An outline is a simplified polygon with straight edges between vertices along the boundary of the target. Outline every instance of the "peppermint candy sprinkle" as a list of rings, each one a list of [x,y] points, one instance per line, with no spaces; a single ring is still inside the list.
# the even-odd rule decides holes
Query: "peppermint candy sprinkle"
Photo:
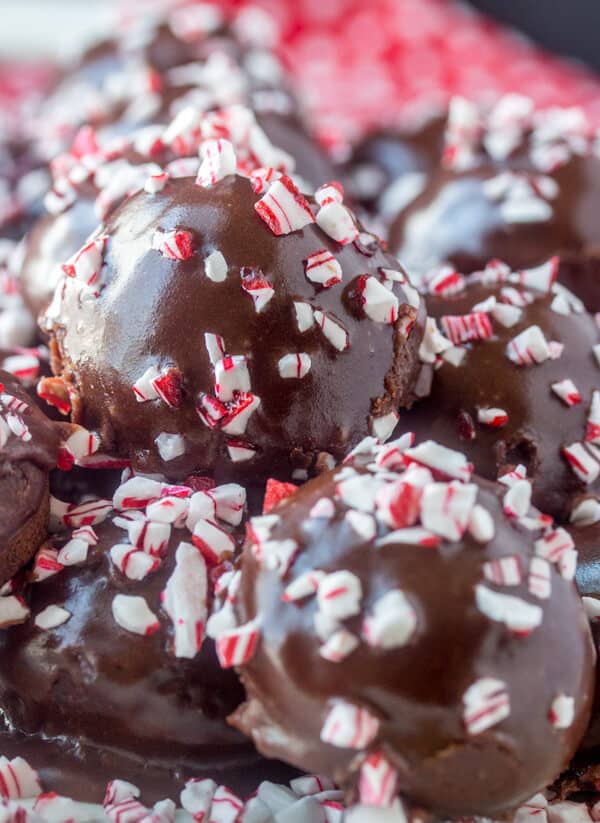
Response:
[[[283,356],[278,362],[278,368],[280,376],[285,379],[300,379],[304,377],[310,372],[311,366],[311,357],[306,353],[296,353]]]
[[[284,175],[272,184],[267,192],[255,205],[255,210],[276,236],[285,235],[301,229],[314,222],[315,218],[306,199],[288,176]]]
[[[152,239],[152,248],[168,259],[181,261],[190,259],[194,254],[194,245],[192,236],[190,232],[185,230],[176,230],[168,231],[156,230]]]
[[[207,617],[207,600],[208,588],[206,566],[204,559],[198,550],[188,543],[181,542],[176,552],[176,566],[166,585],[162,600],[165,611],[172,620],[174,632],[174,652],[176,657],[193,659],[201,649]]]
[[[208,139],[202,145],[201,150],[202,162],[197,175],[196,184],[205,188],[211,187],[227,176],[235,174],[237,167],[237,159],[232,143],[224,139]]]
[[[467,731],[471,735],[477,735],[498,724],[505,719],[510,716],[510,702],[506,684],[502,681],[494,678],[485,677],[479,679],[468,688],[463,697],[464,710],[463,717]]]
[[[334,702],[327,715],[321,730],[320,737],[323,742],[341,748],[347,748],[357,750],[363,750],[375,739],[379,731],[379,721],[366,708],[357,706],[343,700],[339,700]]]
[[[582,396],[571,379],[566,379],[551,385],[552,390],[566,406],[570,407],[578,405],[582,402]]]
[[[246,624],[224,632],[216,639],[216,651],[220,664],[224,669],[242,665],[250,660],[254,654],[260,637],[259,621],[256,619]]]
[[[371,752],[363,762],[360,773],[359,782],[359,794],[361,803],[369,806],[386,808],[390,806],[396,794],[398,775],[396,770],[389,762],[381,752]]]
[[[542,610],[539,606],[528,603],[520,598],[495,592],[480,583],[475,589],[476,603],[479,610],[491,620],[502,623],[511,631],[522,636],[528,635],[541,624],[543,616]]]
[[[310,255],[305,262],[305,271],[307,279],[325,288],[329,288],[342,281],[342,269],[339,263],[331,253],[325,248]]]
[[[129,632],[143,636],[148,636],[154,633],[160,628],[160,624],[156,616],[150,609],[144,597],[119,594],[113,599],[112,606],[112,614],[117,624]]]

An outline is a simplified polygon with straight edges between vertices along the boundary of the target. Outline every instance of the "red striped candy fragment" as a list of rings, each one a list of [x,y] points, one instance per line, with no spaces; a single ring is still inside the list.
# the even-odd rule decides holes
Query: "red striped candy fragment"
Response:
[[[325,572],[318,570],[308,571],[302,574],[289,584],[287,586],[282,596],[283,602],[295,602],[306,598],[316,594],[319,588],[319,586],[326,576]]]
[[[193,819],[202,823],[211,819],[208,816],[211,810],[213,797],[217,788],[216,782],[211,779],[199,779],[195,778],[187,781],[180,797],[181,804],[183,809],[193,816]]]
[[[342,352],[348,349],[350,346],[349,334],[340,323],[329,315],[320,310],[314,310],[314,320],[322,331],[326,338],[336,350]]]
[[[329,288],[342,281],[342,268],[331,252],[325,248],[310,255],[306,260],[304,264],[307,279],[325,288]]]
[[[78,465],[81,459],[96,453],[100,446],[101,441],[99,435],[79,426],[74,426],[75,430],[62,445],[59,452],[58,465],[63,471],[71,469],[73,465]]]
[[[168,231],[156,230],[152,239],[152,248],[168,259],[173,260],[189,260],[194,254],[194,247],[193,238],[190,232],[185,230],[176,230]]]
[[[478,422],[493,428],[498,428],[502,427],[508,423],[509,417],[507,413],[504,409],[496,408],[479,408],[477,414]]]
[[[540,557],[532,557],[530,564],[528,582],[528,591],[534,596],[540,599],[549,599],[551,592],[551,569],[549,563],[544,559]]]
[[[319,609],[326,616],[334,620],[343,620],[359,613],[362,596],[362,587],[360,579],[351,572],[341,570],[327,575],[320,581],[317,594]]]
[[[221,785],[215,791],[212,802],[209,823],[235,823],[240,819],[240,815],[243,811],[244,805],[243,801],[233,793],[230,789]]]
[[[551,563],[558,564],[562,556],[575,548],[575,544],[570,534],[562,526],[551,530],[541,538],[535,541],[535,554]]]
[[[324,206],[330,203],[342,203],[344,198],[344,189],[342,184],[337,181],[333,181],[320,186],[315,193],[315,200],[320,206]]]
[[[311,357],[306,353],[294,353],[285,355],[278,361],[278,369],[280,376],[284,379],[299,379],[303,378],[310,372],[311,366]]]
[[[280,179],[273,182],[266,193],[255,205],[255,209],[262,219],[276,236],[285,235],[301,229],[310,224],[316,222],[308,202],[288,175],[283,175]]]
[[[391,528],[398,529],[413,525],[417,523],[420,511],[420,503],[424,487],[433,480],[431,474],[427,469],[416,466],[406,471],[404,475],[397,480],[382,487],[377,494],[376,503],[378,516]]]
[[[469,534],[478,542],[484,544],[492,540],[495,533],[495,527],[493,518],[489,511],[479,504],[476,504],[472,510],[468,526]]]
[[[441,538],[436,534],[424,528],[418,527],[397,529],[385,537],[377,539],[376,548],[381,548],[390,545],[411,545],[420,546],[428,548],[437,548],[441,542]]]
[[[58,550],[54,549],[49,543],[41,547],[36,554],[34,559],[33,568],[31,572],[31,578],[33,582],[40,582],[49,578],[62,571],[64,567],[58,561]]]
[[[510,701],[506,683],[495,678],[485,677],[477,680],[469,687],[463,696],[463,703],[464,707],[463,718],[468,734],[477,735],[498,724],[503,720],[510,716]]]
[[[379,720],[366,709],[343,700],[339,700],[334,702],[327,714],[320,733],[320,739],[325,743],[341,748],[347,748],[357,750],[363,750],[376,738],[379,731]]]
[[[342,628],[333,633],[319,649],[319,653],[322,658],[330,662],[339,663],[345,659],[356,649],[359,644],[358,638],[346,629]]]
[[[386,324],[394,324],[398,318],[399,301],[395,294],[383,286],[379,280],[372,276],[363,275],[359,279],[358,288],[361,304],[366,315],[375,322]]]
[[[543,363],[552,356],[549,344],[539,326],[531,326],[520,333],[507,344],[506,351],[507,358],[517,365],[524,365],[526,366]]]
[[[574,474],[582,481],[588,485],[596,481],[600,473],[600,463],[585,447],[583,443],[576,442],[562,448],[562,453],[570,466]]]
[[[414,433],[408,432],[397,439],[391,442],[378,447],[375,462],[378,468],[392,470],[401,468],[404,464],[403,456],[406,449],[413,446],[415,438]]]
[[[242,486],[235,483],[230,483],[214,487],[209,493],[215,502],[217,518],[231,525],[236,526],[241,524],[244,514],[247,496],[246,489]]]
[[[66,275],[77,279],[91,287],[98,283],[99,276],[104,260],[104,253],[109,236],[103,235],[89,242],[78,251],[62,268]]]
[[[477,487],[473,484],[467,484],[454,481],[448,483],[429,483],[424,487],[420,507],[422,525],[427,529],[451,541],[457,541],[461,539],[467,528],[477,495]]]
[[[162,493],[162,486],[160,482],[145,477],[135,477],[131,478],[117,488],[113,497],[113,505],[115,509],[122,511],[130,509],[145,509],[148,505],[161,497]]]
[[[64,525],[70,528],[76,528],[84,526],[93,526],[102,523],[110,513],[112,511],[113,505],[110,500],[98,499],[93,499],[77,505],[69,504],[62,504],[66,507],[60,516]]]
[[[216,651],[220,664],[224,669],[242,665],[250,660],[254,654],[260,637],[260,620],[256,618],[248,623],[225,632],[216,640]]]
[[[555,728],[561,730],[570,728],[573,723],[575,714],[575,702],[573,698],[560,693],[553,701],[550,709],[549,716],[550,721]]]
[[[23,623],[28,619],[30,612],[22,598],[14,595],[10,595],[0,597],[0,628],[4,629],[13,625],[17,625]]]
[[[544,263],[536,267],[520,271],[511,277],[522,286],[533,289],[540,292],[549,293],[556,280],[560,261],[558,257],[555,256]]]
[[[177,528],[182,527],[185,522],[189,508],[189,504],[187,499],[166,494],[160,499],[149,504],[146,509],[146,515],[149,520],[157,523],[172,524]]]
[[[582,402],[582,397],[574,383],[571,379],[566,379],[559,382],[551,384],[552,391],[569,407],[577,405]]]
[[[468,482],[474,469],[463,453],[450,449],[430,440],[405,450],[404,455],[404,463],[408,466],[414,463],[422,465],[441,475]]]
[[[204,265],[205,273],[208,279],[216,283],[225,281],[228,271],[228,265],[226,259],[220,251],[216,250],[205,258]]]
[[[600,391],[595,390],[592,394],[592,398],[586,427],[585,442],[591,443],[595,445],[600,445]]]
[[[142,551],[129,544],[118,544],[111,547],[110,554],[112,561],[128,579],[135,580],[142,580],[157,569],[161,564],[160,559]]]
[[[166,170],[150,175],[147,179],[144,185],[144,191],[149,194],[156,194],[164,190],[170,176]]]
[[[207,606],[208,586],[206,565],[202,554],[189,543],[181,542],[177,548],[175,569],[167,582],[162,598],[163,607],[173,623],[174,639],[174,653],[176,657],[191,659],[201,650],[204,634],[204,629],[208,615]]]
[[[281,173],[270,167],[261,167],[250,172],[250,179],[253,189],[256,194],[261,194],[265,193],[273,182],[281,178]]]
[[[119,594],[113,599],[112,606],[112,614],[117,624],[129,632],[144,636],[149,636],[155,632],[160,628],[160,624],[156,616],[150,609],[144,597]]]
[[[249,392],[251,389],[250,377],[246,357],[242,355],[233,356],[227,355],[215,362],[215,393],[219,400],[226,402],[232,401],[236,392]]]
[[[396,796],[398,777],[396,769],[392,766],[381,752],[371,752],[363,762],[360,773],[359,784],[359,792],[360,802],[366,806],[379,807],[389,807]]]
[[[36,798],[41,792],[41,784],[37,773],[23,757],[17,757],[10,760],[0,755],[0,797],[6,800],[14,800]],[[15,818],[15,823],[24,823],[25,817]]]
[[[134,798],[129,798],[114,804],[109,804],[104,806],[104,813],[107,819],[111,823],[141,823],[148,818],[149,810],[138,800]]]
[[[243,392],[239,392],[234,399],[228,405],[226,414],[220,422],[222,430],[226,433],[234,435],[244,435],[249,420],[260,404],[260,398],[250,393]]]
[[[224,357],[226,350],[225,342],[222,336],[212,333],[205,333],[204,336],[205,345],[210,361],[213,366],[221,359]]]
[[[459,293],[464,290],[466,283],[464,276],[448,265],[444,265],[427,275],[427,289],[430,294],[446,297]]]
[[[574,580],[577,566],[578,553],[574,550],[568,550],[562,554],[558,562],[558,570],[562,578],[570,581]]]
[[[370,646],[385,649],[400,648],[409,642],[417,627],[417,616],[414,608],[406,596],[401,590],[396,589],[389,591],[376,601],[371,611],[363,621],[361,631],[363,637]]]
[[[453,316],[449,315],[442,316],[440,320],[442,328],[445,334],[452,343],[457,344],[473,341],[489,339],[492,335],[493,331],[488,313],[479,311],[463,315],[457,315]]]
[[[195,525],[192,536],[192,541],[194,545],[201,553],[208,565],[213,566],[217,565],[223,561],[232,557],[235,550],[235,542],[231,535],[219,526],[207,520],[200,519]]]
[[[163,555],[171,535],[171,526],[167,523],[152,522],[139,512],[133,512],[133,514],[113,519],[114,524],[121,528],[127,529],[129,539],[133,547],[155,557],[159,557]]]
[[[27,383],[33,383],[39,377],[40,361],[38,357],[32,354],[20,354],[10,356],[4,359],[2,363],[2,368],[16,377],[21,381]]]
[[[500,558],[489,561],[483,564],[484,577],[490,582],[496,585],[516,586],[520,584],[522,580],[522,569],[521,558],[517,555]]]
[[[360,234],[351,211],[340,202],[333,201],[321,206],[316,216],[316,221],[321,230],[330,237],[342,245],[347,245],[354,242]]]
[[[32,440],[32,435],[28,427],[20,415],[12,414],[7,414],[5,420],[6,424],[13,435],[24,442],[28,442]]]
[[[103,802],[103,806],[114,804],[133,798],[138,798],[141,793],[138,787],[126,781],[118,779],[114,779],[107,784],[105,796]]]
[[[196,184],[206,188],[214,185],[227,176],[235,174],[237,169],[237,159],[232,143],[224,139],[209,139],[202,144],[201,149],[202,162],[200,166],[196,180]]]
[[[242,289],[252,298],[256,312],[261,313],[273,297],[275,292],[272,284],[260,269],[255,269],[247,267],[243,267],[240,271]]]
[[[503,623],[509,630],[521,636],[526,636],[541,624],[543,616],[542,610],[539,606],[530,604],[519,598],[493,591],[480,583],[475,589],[476,603],[479,610],[492,621]]]

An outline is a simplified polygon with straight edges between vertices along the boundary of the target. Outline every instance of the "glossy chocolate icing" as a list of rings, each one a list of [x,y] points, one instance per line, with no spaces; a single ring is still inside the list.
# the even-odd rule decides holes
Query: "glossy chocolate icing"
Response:
[[[522,463],[533,483],[533,504],[561,521],[567,520],[574,505],[588,492],[597,495],[600,490],[598,481],[588,487],[575,474],[561,452],[561,448],[584,439],[593,390],[598,387],[598,366],[591,348],[600,340],[594,318],[586,312],[561,315],[550,308],[554,296],[531,291],[533,302],[523,308],[520,321],[508,329],[492,318],[493,337],[468,343],[463,363],[457,366],[442,360],[437,369],[425,364],[420,380],[424,398],[400,418],[401,431],[415,431],[418,438],[431,437],[447,446],[464,451],[482,476],[491,479]],[[538,325],[547,339],[565,344],[561,357],[532,365],[517,365],[508,358],[505,352],[508,343],[527,328]],[[429,296],[426,301],[430,317],[456,316],[470,313],[474,306],[493,296],[502,301],[502,286],[471,285],[458,295],[445,297]],[[580,404],[569,407],[552,391],[551,385],[569,378],[573,380],[582,397]],[[478,409],[500,408],[509,415],[506,424],[498,428],[478,422]]]
[[[278,572],[260,564],[250,542],[245,547],[242,563],[242,585],[235,609],[240,624],[259,616],[261,634],[255,655],[240,668],[248,699],[231,720],[250,735],[262,752],[332,776],[356,798],[363,752],[322,743],[319,736],[328,711],[338,699],[366,708],[380,720],[379,734],[367,751],[382,751],[398,772],[398,790],[405,801],[445,818],[479,815],[497,819],[552,781],[568,763],[586,727],[593,691],[593,652],[587,622],[574,587],[552,567],[550,600],[537,600],[527,590],[527,571],[539,532],[530,532],[502,513],[502,498],[507,489],[476,478],[477,500],[493,518],[495,535],[487,544],[477,543],[467,533],[455,543],[443,539],[438,548],[401,542],[377,546],[353,531],[339,494],[339,469],[311,481],[274,511],[280,516],[268,535],[271,542],[292,539],[300,546],[290,571],[282,580]],[[343,621],[342,626],[360,636],[362,618],[382,595],[394,588],[403,591],[416,612],[417,627],[407,645],[387,650],[370,646],[363,640],[342,662],[331,662],[321,657],[314,623],[318,602],[314,596],[287,603],[282,600],[285,587],[305,572],[318,569],[328,573],[345,569],[358,577],[362,587],[360,614]],[[543,621],[528,636],[517,636],[479,612],[474,602],[474,586],[484,581],[482,563],[517,555],[524,575],[522,583],[497,590],[543,606]],[[463,695],[473,681],[488,676],[506,682],[510,697],[510,716],[481,734],[470,737],[462,723]],[[575,720],[568,730],[559,731],[549,722],[549,708],[558,692],[575,696]],[[312,507],[324,498],[336,502],[332,519],[310,514]],[[363,472],[369,453],[352,464]],[[378,519],[378,539],[390,533]]]
[[[56,424],[47,419],[18,381],[12,375],[0,371],[0,382],[2,389],[0,396],[0,424],[2,431],[3,444],[0,453],[0,585],[10,579],[34,554],[46,536],[48,513],[48,472],[56,466],[64,424]],[[31,435],[26,440],[16,435],[8,426],[6,421],[12,414],[21,419]],[[15,409],[13,398],[20,404],[26,404]]]
[[[54,369],[74,391],[73,418],[101,434],[105,451],[131,458],[136,468],[181,477],[195,471],[215,473],[217,479],[242,476],[260,480],[270,476],[289,477],[294,469],[313,469],[321,451],[340,457],[368,432],[369,417],[383,415],[411,402],[425,311],[412,309],[401,286],[394,287],[401,306],[396,326],[374,322],[365,315],[355,292],[360,274],[378,275],[381,267],[398,270],[398,264],[373,238],[371,247],[340,246],[314,224],[282,237],[275,236],[253,208],[258,198],[247,179],[230,175],[208,190],[195,184],[193,179],[171,180],[160,194],[139,193],[122,205],[101,230],[108,236],[100,297],[89,303],[66,297],[53,333]],[[195,410],[199,392],[212,394],[214,377],[204,343],[204,332],[222,334],[228,353],[247,356],[252,390],[262,400],[242,438],[259,450],[250,461],[233,463],[227,454],[225,433],[205,427]],[[158,402],[137,403],[132,387],[151,365],[162,369],[170,364],[181,370],[184,400],[176,410]],[[346,351],[335,350],[316,325],[300,334],[295,319],[293,300],[302,300],[331,314],[348,331],[350,344]],[[320,248],[330,250],[343,268],[343,283],[325,290],[307,280],[303,262]],[[155,230],[190,230],[195,252],[189,260],[172,261],[151,248]],[[261,270],[275,288],[274,296],[260,314],[242,288],[241,273]],[[289,352],[307,352],[312,359],[312,369],[305,378],[285,380],[278,373],[278,360]],[[185,437],[186,454],[167,463],[160,459],[153,441],[162,432],[177,432]],[[211,282],[204,273],[204,257],[216,250],[223,253],[229,270],[224,282]],[[418,320],[406,339],[401,323],[414,317]]]

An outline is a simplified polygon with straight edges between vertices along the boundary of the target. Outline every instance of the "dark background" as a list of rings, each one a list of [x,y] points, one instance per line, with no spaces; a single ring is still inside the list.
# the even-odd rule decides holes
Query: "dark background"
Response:
[[[579,58],[595,69],[600,70],[600,0],[539,0],[471,0],[471,4],[501,21],[519,28],[533,39],[555,52],[571,57]]]

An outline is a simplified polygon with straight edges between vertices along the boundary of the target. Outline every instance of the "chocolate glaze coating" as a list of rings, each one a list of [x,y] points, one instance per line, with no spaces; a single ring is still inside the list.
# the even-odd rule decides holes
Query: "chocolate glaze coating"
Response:
[[[598,386],[598,366],[591,347],[598,343],[598,330],[592,316],[586,312],[561,315],[549,308],[554,297],[531,291],[534,301],[524,308],[519,322],[508,329],[492,318],[493,337],[468,344],[463,362],[459,367],[443,361],[437,370],[425,364],[420,379],[423,398],[413,409],[401,416],[401,431],[414,431],[419,439],[429,435],[445,445],[464,451],[482,476],[493,479],[518,464],[525,465],[528,477],[533,481],[533,504],[564,522],[582,494],[598,494],[600,486],[597,482],[588,487],[575,474],[560,451],[564,447],[584,439],[593,390]],[[505,355],[507,344],[526,328],[538,325],[547,340],[565,344],[560,358],[533,365],[516,365]],[[427,301],[429,315],[439,321],[441,317],[467,314],[479,303],[492,296],[501,300],[501,286],[472,285],[460,294],[448,297],[428,296]],[[571,378],[582,396],[581,404],[569,407],[552,391],[550,385]],[[508,413],[508,423],[498,428],[478,422],[478,409],[499,408]]]
[[[553,208],[552,217],[538,222],[506,222],[499,202],[489,199],[482,185],[499,174],[502,167],[488,162],[464,172],[442,169],[432,175],[423,192],[401,212],[391,226],[389,238],[391,248],[409,268],[421,273],[442,262],[452,262],[460,271],[469,272],[481,269],[489,259],[502,259],[514,269],[537,265],[555,254],[568,255],[594,254],[599,248],[599,235],[594,217],[600,202],[600,159],[593,155],[580,157],[576,156],[550,174],[558,186],[558,195],[549,201]],[[537,173],[529,167],[518,172],[529,180]]]
[[[12,375],[0,371],[1,394],[7,396],[6,402],[0,398],[0,419],[6,441],[2,445],[0,459],[0,585],[10,579],[35,553],[47,534],[48,512],[48,477],[50,469],[56,466],[63,425],[52,423],[33,402],[21,385]],[[12,414],[9,397],[27,405],[16,412],[30,432],[30,439],[24,440],[13,433],[6,424],[7,417]]]
[[[380,720],[379,732],[366,751],[382,751],[398,772],[398,789],[404,800],[444,818],[476,814],[498,818],[547,784],[567,765],[585,729],[593,691],[593,651],[587,623],[573,584],[552,570],[552,598],[541,602],[528,593],[526,576],[536,535],[502,514],[502,488],[476,478],[477,500],[492,516],[496,535],[483,546],[468,535],[454,543],[443,540],[437,549],[401,543],[377,546],[354,532],[345,518],[346,506],[338,499],[331,520],[308,514],[321,498],[335,499],[338,484],[335,471],[306,484],[275,511],[281,516],[270,532],[269,540],[295,540],[300,548],[289,574],[282,580],[277,572],[260,565],[250,543],[245,546],[242,563],[242,586],[236,608],[240,624],[259,616],[261,635],[254,657],[240,668],[248,699],[231,720],[252,737],[261,751],[332,776],[355,798],[365,751],[339,747],[319,740],[326,715],[338,699],[366,708]],[[369,646],[364,640],[340,663],[322,659],[314,626],[317,603],[315,596],[289,603],[281,601],[285,587],[305,572],[318,569],[328,573],[345,569],[358,577],[362,587],[360,614],[343,621],[343,627],[360,636],[362,618],[387,591],[400,588],[416,611],[417,627],[406,645],[386,650]],[[480,613],[474,601],[474,585],[484,582],[482,563],[511,555],[519,556],[525,579],[518,586],[491,588],[543,606],[543,621],[527,637],[511,635],[507,628]],[[510,700],[510,716],[480,734],[469,734],[462,723],[463,694],[480,677],[495,677],[507,684]],[[558,693],[575,696],[575,721],[567,730],[554,729],[548,711]],[[378,520],[378,539],[390,531]]]
[[[112,599],[118,594],[143,595],[156,615],[161,613],[160,594],[174,569],[176,549],[182,537],[175,529],[160,568],[141,582],[128,580],[113,564],[108,553],[111,547],[126,540],[125,532],[108,522],[97,528],[99,544],[91,548],[84,566],[71,566],[51,578],[31,585],[23,593],[34,617],[50,604],[60,605],[71,613],[71,619],[57,628],[42,632],[31,620],[0,632],[0,700],[8,727],[28,734],[53,738],[68,736],[75,749],[79,740],[157,759],[168,757],[175,763],[187,760],[205,768],[213,761],[235,762],[236,757],[247,755],[249,745],[240,734],[227,726],[224,719],[241,701],[243,693],[234,673],[222,671],[217,662],[212,641],[207,640],[194,660],[177,659],[171,651],[171,621],[163,613],[161,630],[148,637],[140,637],[118,626],[111,613]]]
[[[253,208],[258,199],[247,179],[230,175],[210,189],[199,188],[192,179],[172,180],[158,195],[139,193],[122,205],[102,229],[108,236],[100,297],[80,304],[69,285],[53,334],[54,369],[74,391],[73,418],[101,434],[105,450],[131,458],[137,468],[182,477],[194,471],[215,472],[218,479],[242,476],[260,480],[268,476],[288,477],[294,468],[311,469],[322,451],[340,457],[368,432],[370,415],[378,416],[411,402],[424,314],[407,305],[405,292],[397,285],[401,319],[393,326],[368,319],[353,294],[359,274],[377,275],[381,267],[398,269],[398,263],[376,243],[364,254],[353,245],[341,246],[313,224],[280,238],[274,235]],[[228,353],[247,356],[252,390],[261,400],[242,437],[259,450],[251,460],[233,464],[226,449],[227,436],[217,429],[210,431],[200,420],[196,408],[199,392],[213,393],[214,376],[204,344],[204,332],[222,334]],[[162,369],[170,364],[179,369],[183,378],[183,402],[175,410],[160,402],[137,403],[131,386],[152,366]],[[333,315],[349,333],[350,349],[338,352],[316,326],[301,334],[296,324],[293,301],[300,299]],[[320,248],[330,250],[343,268],[343,283],[324,290],[310,282],[304,274],[304,261]],[[189,260],[172,261],[151,248],[155,230],[190,230],[195,249]],[[260,314],[241,286],[241,269],[262,271],[273,285],[275,295]],[[313,364],[306,378],[286,380],[279,375],[278,359],[291,352],[307,352]],[[153,441],[163,431],[184,435],[186,454],[167,463],[160,459]],[[210,282],[204,273],[204,258],[215,250],[222,251],[229,269],[224,282]],[[402,321],[414,317],[417,321],[407,339],[400,328]]]

